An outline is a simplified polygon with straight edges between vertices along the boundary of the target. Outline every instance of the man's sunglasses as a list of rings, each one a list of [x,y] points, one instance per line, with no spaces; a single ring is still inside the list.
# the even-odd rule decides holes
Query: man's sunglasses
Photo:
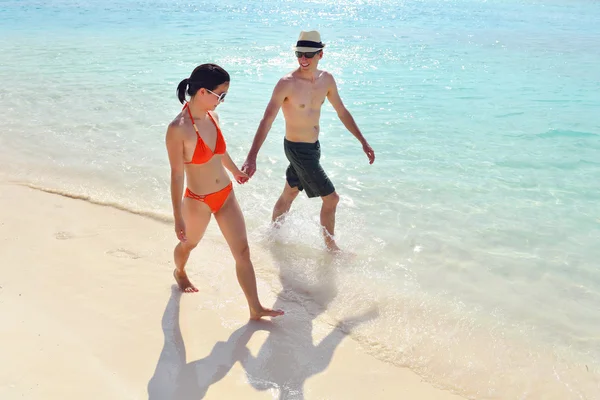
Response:
[[[208,92],[218,97],[218,101],[221,102],[223,102],[227,94],[227,92],[224,92],[220,94],[220,95],[208,89],[206,89]]]
[[[295,51],[295,54],[297,58],[302,58],[303,56],[309,59],[314,57],[316,55],[322,51],[320,50],[312,52],[305,52]]]

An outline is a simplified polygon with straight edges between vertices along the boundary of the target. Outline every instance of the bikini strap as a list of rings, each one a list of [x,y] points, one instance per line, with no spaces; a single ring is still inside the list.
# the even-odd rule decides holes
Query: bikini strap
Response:
[[[198,129],[196,125],[189,106],[189,103],[186,102],[185,106],[184,104],[184,109],[186,109],[187,107],[188,114],[190,118],[196,133],[199,138],[200,136]]]
[[[207,112],[207,113],[209,116],[211,120],[219,132],[220,132],[220,128],[217,123],[216,121],[210,112]]]

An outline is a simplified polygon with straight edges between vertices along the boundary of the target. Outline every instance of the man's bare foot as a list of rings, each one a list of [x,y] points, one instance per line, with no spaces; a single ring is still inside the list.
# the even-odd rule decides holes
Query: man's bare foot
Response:
[[[175,279],[179,287],[183,292],[188,293],[198,292],[198,289],[192,284],[187,276],[186,272],[184,270],[180,271],[176,269],[175,269],[173,273]]]
[[[343,250],[338,247],[335,242],[332,242],[327,244],[327,250],[332,256],[337,257],[341,257],[347,261],[351,260],[357,257],[357,254],[353,252],[347,250]]]
[[[284,222],[284,216],[281,216],[275,220],[271,221],[271,228],[276,230],[281,228]]]
[[[252,309],[250,311],[250,319],[253,320],[258,320],[263,317],[275,317],[283,315],[285,313],[281,310],[272,310],[267,308],[263,308],[259,311],[256,311]]]
[[[329,252],[336,253],[341,253],[342,251],[337,245],[334,240],[330,239],[328,240],[326,240],[326,245]]]

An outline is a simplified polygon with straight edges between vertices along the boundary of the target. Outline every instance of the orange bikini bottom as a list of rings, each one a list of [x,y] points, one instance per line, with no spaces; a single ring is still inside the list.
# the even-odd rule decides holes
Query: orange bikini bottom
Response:
[[[186,189],[184,197],[187,197],[204,203],[208,205],[213,213],[218,212],[225,202],[229,195],[232,190],[232,183],[230,182],[228,186],[216,192],[204,195],[198,195],[194,193],[187,188]]]

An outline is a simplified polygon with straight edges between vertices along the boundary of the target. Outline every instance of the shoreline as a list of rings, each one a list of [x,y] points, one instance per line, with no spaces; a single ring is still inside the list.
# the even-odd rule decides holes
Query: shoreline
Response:
[[[285,391],[293,398],[378,398],[461,399],[447,391],[434,388],[409,369],[394,366],[369,355],[347,333],[354,325],[377,317],[373,310],[360,310],[334,327],[318,317],[324,310],[313,313],[281,294],[286,292],[257,269],[258,290],[265,307],[277,302],[285,305],[286,316],[249,324],[245,301],[236,280],[233,261],[224,241],[216,239],[216,224],[211,223],[208,234],[190,260],[189,276],[200,290],[198,294],[180,295],[171,277],[171,254],[175,238],[167,224],[145,216],[3,181],[0,185],[1,236],[4,258],[0,287],[0,312],[7,317],[2,353],[7,356],[0,370],[0,398],[63,398],[90,397],[89,387],[96,388],[91,398],[180,398],[190,393],[205,393],[207,398],[272,398],[272,390]],[[269,254],[256,254],[261,263],[269,262]],[[68,388],[61,384],[65,379],[75,383]]]

